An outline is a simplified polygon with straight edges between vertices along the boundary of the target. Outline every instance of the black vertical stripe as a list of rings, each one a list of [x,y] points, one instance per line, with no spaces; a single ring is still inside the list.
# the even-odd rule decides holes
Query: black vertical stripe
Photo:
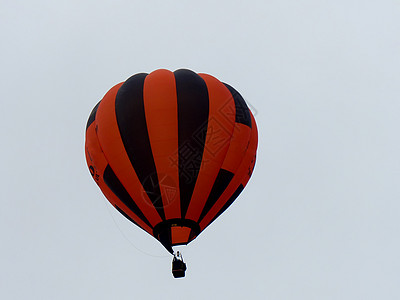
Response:
[[[156,237],[167,250],[172,254],[173,254],[173,251],[171,243],[172,238],[171,227],[167,227],[159,233]]]
[[[195,186],[202,161],[207,131],[209,112],[209,98],[207,86],[203,79],[195,73],[189,70],[182,69],[174,72],[176,83],[178,115],[178,156],[179,178],[179,183],[181,202],[181,217],[185,217],[193,192]]]
[[[251,118],[249,109],[245,101],[238,91],[236,90],[228,84],[224,83],[224,85],[228,88],[232,95],[235,103],[236,112],[235,115],[235,122],[243,124],[249,126],[250,128],[252,127],[251,122]]]
[[[91,124],[95,121],[95,115],[96,117],[97,110],[101,101],[99,101],[95,107],[93,109],[88,119],[86,129],[87,130]]]
[[[232,172],[222,169],[220,169],[207,200],[199,218],[198,222],[200,222],[210,210],[212,207],[217,201],[231,181],[234,175]]]
[[[121,213],[124,217],[136,225],[136,226],[141,227],[140,225],[139,225],[128,215],[120,208],[116,205],[115,206],[116,210]]]
[[[233,194],[219,211],[216,215],[211,221],[210,223],[205,226],[207,226],[210,224],[222,214],[234,201],[240,194],[243,191],[244,187],[241,183],[238,188],[237,188]]]
[[[121,136],[126,152],[135,171],[146,193],[162,219],[165,220],[165,216],[155,163],[153,156],[146,122],[144,106],[143,92],[144,80],[148,74],[142,73],[130,77],[120,88],[116,96],[115,106],[117,121]]]
[[[103,175],[103,179],[106,184],[110,189],[128,208],[130,210],[136,215],[145,223],[150,227],[153,228],[153,227],[133,200],[110,166],[108,164]],[[129,218],[124,214],[125,217]]]
[[[200,229],[197,233],[195,230],[191,229],[188,240],[188,243],[194,239],[199,235],[200,231]]]

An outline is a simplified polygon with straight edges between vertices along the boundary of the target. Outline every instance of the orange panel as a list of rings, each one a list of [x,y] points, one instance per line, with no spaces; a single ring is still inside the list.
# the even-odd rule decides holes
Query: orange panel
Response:
[[[229,199],[239,186],[241,183],[244,187],[250,178],[255,162],[255,157],[257,148],[258,138],[257,129],[256,124],[254,118],[251,113],[252,122],[252,126],[251,137],[249,145],[244,158],[229,185],[215,204],[203,219],[200,223],[201,230],[208,226],[213,219],[224,205]]]
[[[243,158],[248,147],[251,134],[251,129],[249,126],[239,123],[235,123],[235,127],[233,135],[230,144],[229,148],[222,166],[222,169],[235,173],[239,166]]]
[[[124,147],[120,134],[116,118],[115,105],[115,97],[122,83],[115,86],[105,95],[99,106],[96,116],[96,121],[98,128],[97,133],[100,144],[105,156],[111,167],[120,181],[131,196],[139,208],[153,226],[162,221],[162,220],[157,211],[148,197],[133,168]]]
[[[235,104],[231,94],[224,84],[214,77],[206,74],[199,74],[203,79],[207,85],[209,96],[209,116],[207,128],[207,132],[202,161],[198,177],[188,209],[185,218],[193,220],[198,220],[216,178],[226,155],[230,143],[234,128],[235,120],[235,114],[226,114],[225,111],[235,111]]]
[[[191,229],[187,227],[183,227],[178,226],[174,227],[171,227],[171,233],[172,241],[172,245],[185,244],[188,242]]]
[[[99,187],[108,200],[113,206],[117,206],[121,209],[133,220],[142,228],[149,233],[152,234],[152,229],[138,217],[128,209],[125,205],[108,187],[105,183],[102,175],[108,163],[99,145],[95,129],[95,121],[89,127],[86,132],[85,153],[88,166],[96,183],[97,183]]]
[[[181,214],[180,207],[179,176],[179,169],[171,162],[178,161],[178,127],[177,104],[177,99],[174,74],[167,70],[156,70],[148,75],[145,80],[144,87],[144,103],[147,127],[152,151],[157,173],[164,209],[166,219],[180,218]]]

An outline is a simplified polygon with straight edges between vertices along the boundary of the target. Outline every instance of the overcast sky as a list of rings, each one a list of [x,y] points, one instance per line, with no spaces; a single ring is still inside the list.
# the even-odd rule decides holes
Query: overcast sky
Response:
[[[56,1],[0,0],[1,169],[0,250],[0,299],[7,299],[304,299],[400,299],[400,159],[400,57],[400,3],[395,0],[345,0],[199,1],[94,1],[74,0]],[[211,74],[235,87],[251,105],[259,130],[258,160],[252,177],[245,190],[232,206],[194,241],[182,249],[188,268],[185,279],[173,279],[171,272],[171,257],[158,241],[133,225],[112,208],[91,178],[84,158],[84,132],[89,113],[110,87],[136,73],[165,68],[173,71],[182,67]]]

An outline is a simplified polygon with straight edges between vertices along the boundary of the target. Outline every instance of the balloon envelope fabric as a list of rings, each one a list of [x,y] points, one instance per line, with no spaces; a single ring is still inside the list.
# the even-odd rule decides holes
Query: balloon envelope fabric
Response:
[[[185,69],[174,71],[159,69],[148,74],[142,73],[137,74],[111,88],[90,114],[86,129],[85,153],[89,170],[93,178],[109,201],[118,211],[135,224],[160,241],[169,252],[173,253],[172,246],[187,244],[228,208],[245,187],[252,173],[255,163],[258,138],[257,129],[254,117],[240,94],[232,87],[207,74],[198,73]]]

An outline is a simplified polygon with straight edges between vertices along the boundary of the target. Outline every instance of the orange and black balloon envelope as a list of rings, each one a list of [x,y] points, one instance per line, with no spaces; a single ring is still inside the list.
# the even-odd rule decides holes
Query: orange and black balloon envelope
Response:
[[[245,187],[252,173],[255,163],[257,144],[257,127],[253,116],[241,95],[232,87],[207,74],[198,74],[186,69],[181,69],[174,72],[161,69],[148,74],[144,73],[137,74],[110,89],[92,111],[87,122],[85,149],[87,162],[91,175],[109,201],[118,211],[135,224],[160,241],[169,252],[173,253],[172,246],[188,244],[193,239],[231,205]]]

